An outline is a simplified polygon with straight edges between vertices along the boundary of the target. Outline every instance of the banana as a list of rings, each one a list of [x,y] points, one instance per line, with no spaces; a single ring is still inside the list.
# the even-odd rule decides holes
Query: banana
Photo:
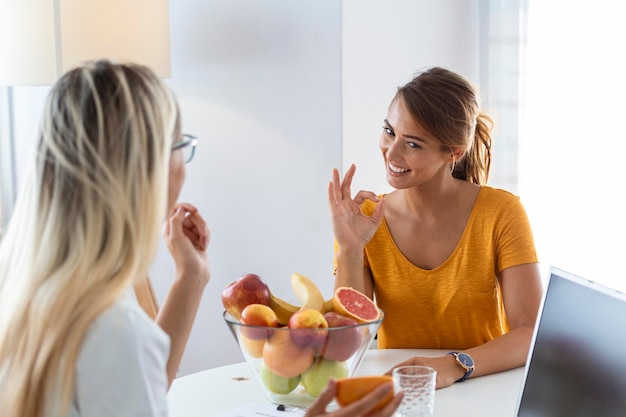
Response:
[[[331,298],[325,301],[324,302],[323,306],[322,313],[325,313],[334,311],[333,297],[331,297]]]
[[[270,306],[275,313],[276,314],[278,323],[282,325],[288,325],[289,320],[293,314],[300,309],[300,306],[296,306],[283,300],[275,295],[271,294]]]
[[[321,292],[314,282],[304,275],[294,272],[291,276],[291,285],[296,297],[301,304],[301,308],[310,308],[322,312],[325,302]]]

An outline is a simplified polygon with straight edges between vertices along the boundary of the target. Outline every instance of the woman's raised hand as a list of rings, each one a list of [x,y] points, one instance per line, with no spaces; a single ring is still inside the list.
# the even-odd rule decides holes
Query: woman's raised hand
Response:
[[[335,238],[340,247],[348,249],[362,249],[373,236],[381,223],[383,216],[383,200],[371,191],[359,191],[353,199],[351,195],[351,187],[352,179],[356,170],[356,165],[352,164],[341,182],[338,169],[333,169],[333,177],[329,184],[328,194],[332,225]],[[371,216],[364,215],[361,211],[361,205],[368,199],[378,202],[374,212]]]
[[[209,272],[208,257],[206,252],[210,238],[209,230],[203,218],[199,213],[196,207],[188,203],[178,203],[172,209],[165,223],[163,233],[168,249],[174,260],[177,271],[199,277],[208,282],[209,276]]]

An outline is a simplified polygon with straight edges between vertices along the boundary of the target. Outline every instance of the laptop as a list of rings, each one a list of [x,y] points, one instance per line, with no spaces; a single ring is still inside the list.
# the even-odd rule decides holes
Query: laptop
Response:
[[[553,267],[550,273],[539,311],[515,415],[519,417],[577,417],[582,416],[609,417],[626,416],[626,294]]]

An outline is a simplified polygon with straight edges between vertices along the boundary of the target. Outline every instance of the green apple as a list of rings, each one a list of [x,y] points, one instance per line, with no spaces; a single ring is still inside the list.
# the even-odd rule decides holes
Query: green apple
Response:
[[[272,392],[278,394],[287,394],[294,390],[298,385],[300,381],[300,376],[290,377],[283,377],[273,373],[268,369],[264,362],[261,362],[259,368],[259,374],[264,386]]]
[[[314,362],[301,376],[301,381],[307,393],[313,397],[317,397],[324,389],[331,378],[340,379],[348,376],[348,369],[346,363],[342,361],[336,361],[327,359],[319,356]]]

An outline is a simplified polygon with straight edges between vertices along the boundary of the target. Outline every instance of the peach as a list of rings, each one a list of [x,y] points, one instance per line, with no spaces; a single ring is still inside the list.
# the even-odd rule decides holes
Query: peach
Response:
[[[313,347],[321,344],[326,340],[328,324],[323,314],[318,310],[307,308],[303,308],[294,313],[289,320],[288,327],[293,330],[289,333],[293,341],[300,346],[309,346]]]
[[[238,321],[241,317],[241,313],[246,306],[250,304],[259,304],[270,305],[271,301],[271,293],[268,286],[259,275],[255,274],[249,273],[230,283],[224,289],[221,296],[223,305],[228,312]]]
[[[242,310],[240,322],[245,325],[241,327],[241,333],[251,339],[256,340],[265,340],[271,337],[272,330],[267,328],[274,328],[278,327],[278,322],[276,314],[269,306],[262,304],[250,304]]]
[[[299,346],[292,341],[288,330],[284,328],[274,331],[272,336],[265,344],[263,350],[263,360],[268,369],[273,373],[280,376],[288,378],[294,377],[301,374],[308,369],[313,362],[315,355],[314,348]]]

